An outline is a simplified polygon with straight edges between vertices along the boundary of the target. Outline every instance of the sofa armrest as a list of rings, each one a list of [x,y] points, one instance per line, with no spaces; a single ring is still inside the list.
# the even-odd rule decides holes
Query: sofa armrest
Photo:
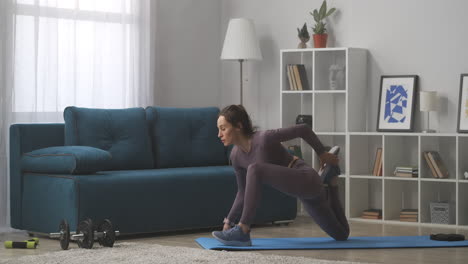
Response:
[[[28,172],[52,174],[91,174],[100,171],[106,170],[110,168],[110,162],[112,157],[110,152],[97,148],[86,146],[56,146],[36,150],[23,154],[21,166],[24,172]]]
[[[22,200],[23,184],[21,162],[21,157],[23,153],[29,152],[38,149],[55,146],[64,146],[64,124],[51,123],[49,124],[14,124],[10,126],[10,154],[9,158],[10,166],[10,201],[11,225],[13,228],[22,229],[22,218],[21,214],[22,210]]]

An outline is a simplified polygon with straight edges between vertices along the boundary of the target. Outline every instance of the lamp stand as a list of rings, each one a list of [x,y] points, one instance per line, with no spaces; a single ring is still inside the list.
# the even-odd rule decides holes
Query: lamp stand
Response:
[[[243,103],[243,63],[244,59],[240,59],[238,60],[240,63],[240,105],[244,104]]]
[[[430,129],[429,122],[429,115],[430,111],[427,111],[427,120],[426,129],[421,132],[426,133],[434,133],[437,131]]]

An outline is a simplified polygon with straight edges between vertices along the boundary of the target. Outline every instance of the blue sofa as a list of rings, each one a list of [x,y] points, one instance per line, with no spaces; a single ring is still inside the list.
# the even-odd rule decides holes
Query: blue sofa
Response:
[[[228,162],[229,149],[224,147],[217,137],[216,122],[219,108],[168,108],[156,107],[121,109],[95,109],[67,107],[64,112],[65,123],[31,124],[13,124],[10,128],[10,189],[11,227],[34,233],[45,233],[56,232],[61,219],[67,219],[73,231],[80,221],[88,217],[96,221],[108,218],[122,234],[148,233],[173,230],[193,229],[220,226],[223,218],[229,211],[237,190],[235,174]],[[296,200],[265,185],[262,202],[256,216],[256,223],[291,221],[296,217]]]

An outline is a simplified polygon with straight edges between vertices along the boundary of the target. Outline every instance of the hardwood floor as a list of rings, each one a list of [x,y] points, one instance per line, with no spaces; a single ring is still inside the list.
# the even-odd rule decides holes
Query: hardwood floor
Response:
[[[321,250],[285,250],[255,251],[262,254],[270,254],[308,257],[321,259],[354,261],[376,263],[396,263],[400,264],[407,263],[466,263],[468,256],[468,248],[434,248],[412,249],[383,249]],[[351,222],[351,236],[375,236],[428,235],[432,233],[460,233],[468,237],[468,229],[445,229],[413,226]],[[299,216],[294,223],[285,226],[267,225],[254,227],[252,231],[252,237],[256,238],[265,237],[293,237],[326,236],[309,217]],[[137,235],[120,237],[121,241],[161,244],[161,245],[199,248],[194,239],[205,236],[211,237],[211,230],[204,230],[162,233],[147,235]],[[61,250],[58,240],[53,240],[46,237],[40,236],[40,245],[36,250],[0,248],[0,259],[4,257],[19,257],[24,255],[41,254],[48,252]],[[29,237],[25,232],[11,232],[9,233],[0,233],[0,241],[10,240],[21,241]],[[76,248],[77,244],[71,243],[70,248]]]

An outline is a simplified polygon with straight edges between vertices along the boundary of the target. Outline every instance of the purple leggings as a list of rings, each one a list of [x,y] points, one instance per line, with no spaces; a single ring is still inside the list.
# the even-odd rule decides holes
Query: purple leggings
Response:
[[[338,187],[328,187],[329,191],[322,185],[322,180],[316,171],[308,165],[302,160],[298,160],[292,168],[277,165],[268,163],[256,163],[252,164],[247,168],[245,193],[243,210],[240,222],[244,224],[251,224],[255,216],[255,212],[259,204],[261,197],[262,185],[267,184],[280,191],[300,199],[308,213],[321,228],[330,236],[336,240],[342,241],[347,239],[349,235],[349,226],[338,197]]]

